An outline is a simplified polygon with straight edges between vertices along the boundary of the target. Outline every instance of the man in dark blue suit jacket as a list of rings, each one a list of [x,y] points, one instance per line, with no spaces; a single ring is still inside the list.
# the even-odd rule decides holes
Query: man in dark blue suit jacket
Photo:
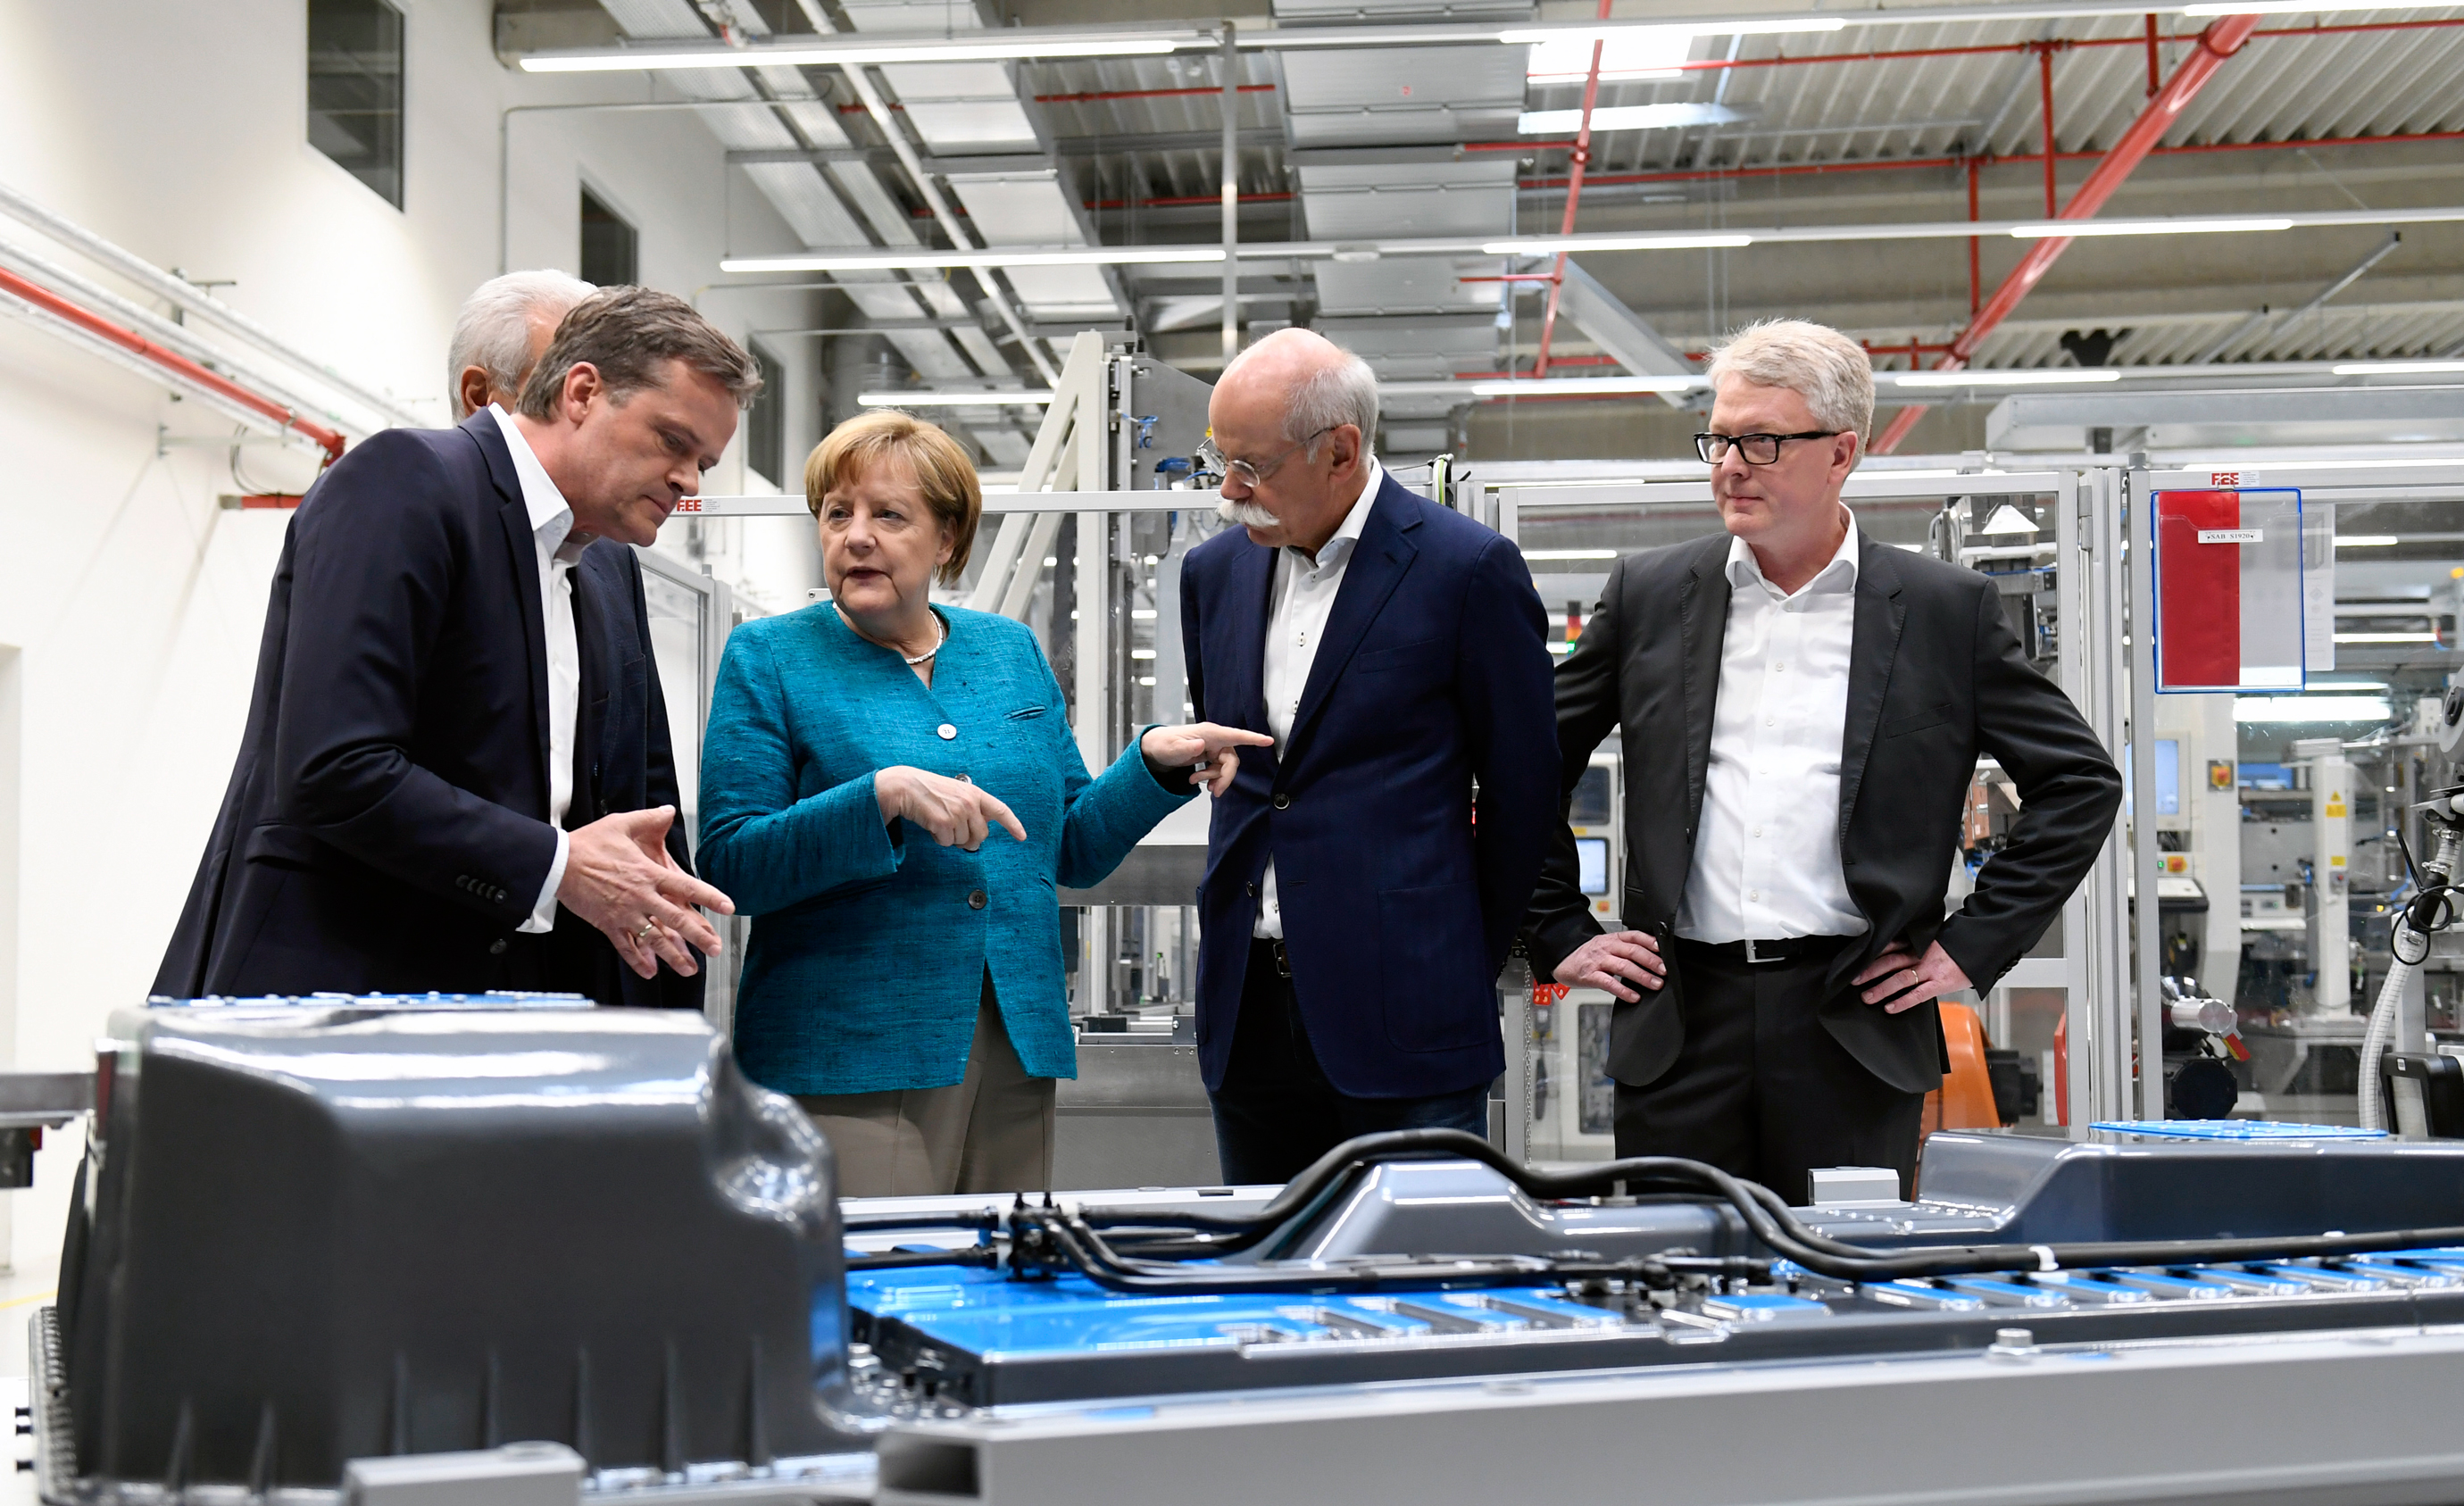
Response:
[[[1311,332],[1287,329],[1261,341],[1227,367],[1208,410],[1228,520],[1244,525],[1191,551],[1183,572],[1183,635],[1192,699],[1199,718],[1273,734],[1275,747],[1245,752],[1231,788],[1214,805],[1201,910],[1198,1039],[1225,1178],[1240,1183],[1285,1182],[1345,1138],[1415,1126],[1486,1131],[1486,1088],[1504,1068],[1494,985],[1540,872],[1555,807],[1553,700],[1543,608],[1513,543],[1395,483],[1368,453],[1376,420],[1376,384],[1365,363]]]
[[[450,430],[388,430],[360,445],[312,487],[291,525],[273,590],[249,720],[231,787],[154,991],[169,997],[521,989],[580,991],[608,1004],[698,1006],[698,959],[717,939],[693,905],[727,910],[726,897],[692,877],[638,562],[627,544],[644,544],[725,447],[759,379],[749,357],[676,297],[627,287],[595,295],[569,314],[523,389],[518,418],[494,405]]]

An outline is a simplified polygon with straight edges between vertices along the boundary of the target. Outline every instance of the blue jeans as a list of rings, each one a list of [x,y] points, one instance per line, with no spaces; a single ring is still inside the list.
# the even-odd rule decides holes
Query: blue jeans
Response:
[[[1404,1129],[1451,1128],[1486,1136],[1488,1083],[1445,1093],[1417,1098],[1361,1098],[1341,1093],[1328,1081],[1311,1047],[1287,977],[1281,975],[1269,942],[1254,945],[1222,1086],[1210,1094],[1222,1178],[1232,1184],[1286,1183],[1335,1146],[1357,1135]]]

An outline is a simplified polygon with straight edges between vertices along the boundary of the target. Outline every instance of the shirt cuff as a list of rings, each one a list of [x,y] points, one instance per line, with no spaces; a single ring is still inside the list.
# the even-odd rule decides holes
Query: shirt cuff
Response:
[[[561,828],[555,831],[557,846],[552,863],[531,914],[517,929],[522,933],[546,933],[554,928],[559,889],[567,865],[571,835]]]

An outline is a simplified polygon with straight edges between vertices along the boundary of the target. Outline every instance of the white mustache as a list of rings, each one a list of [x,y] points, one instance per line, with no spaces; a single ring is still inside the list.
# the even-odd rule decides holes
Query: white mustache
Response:
[[[1227,523],[1247,528],[1273,528],[1281,525],[1278,516],[1256,503],[1226,498],[1219,500],[1218,512],[1221,518]]]

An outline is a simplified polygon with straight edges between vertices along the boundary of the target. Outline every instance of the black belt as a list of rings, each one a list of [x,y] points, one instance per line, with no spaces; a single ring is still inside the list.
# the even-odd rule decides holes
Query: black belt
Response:
[[[1755,939],[1718,944],[1705,943],[1678,937],[1680,945],[1731,964],[1750,966],[1787,963],[1827,956],[1858,938],[1848,936],[1825,935],[1765,940]]]
[[[1271,964],[1277,976],[1287,980],[1293,975],[1285,941],[1279,938],[1253,938],[1253,961],[1263,956]]]

